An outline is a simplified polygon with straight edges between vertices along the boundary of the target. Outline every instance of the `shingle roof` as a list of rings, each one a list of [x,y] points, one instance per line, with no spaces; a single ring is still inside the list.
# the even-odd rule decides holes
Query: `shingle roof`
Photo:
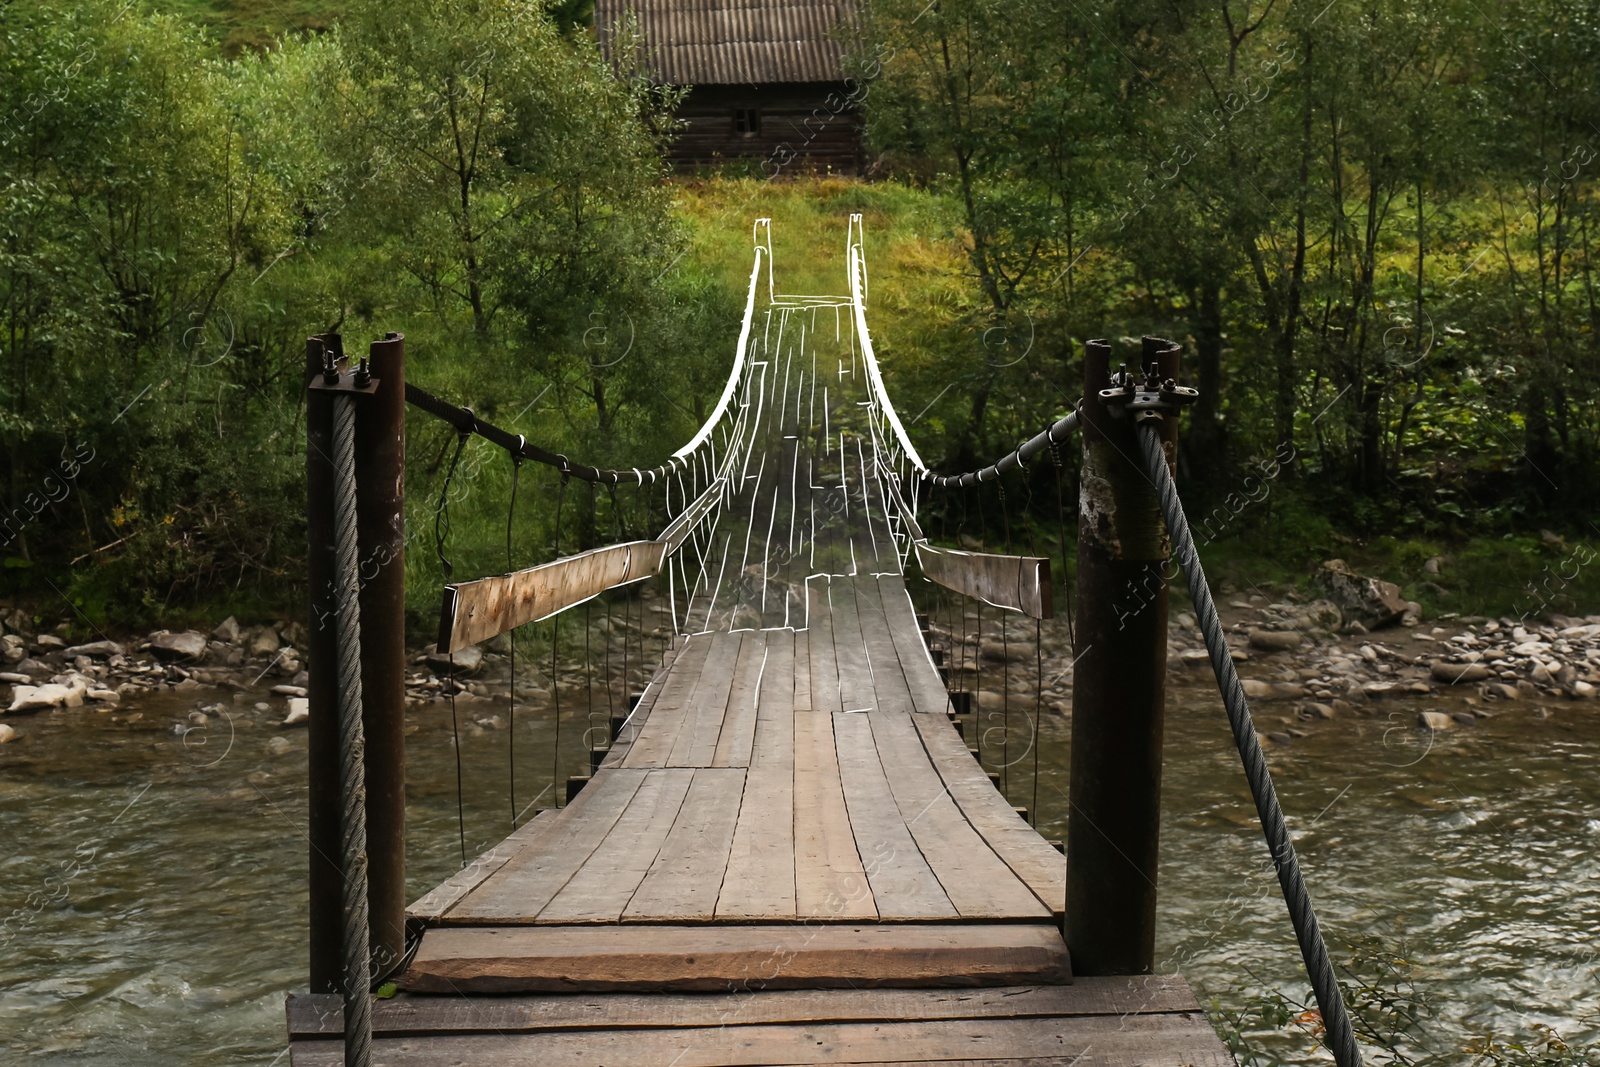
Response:
[[[636,14],[647,41],[649,73],[661,83],[683,85],[838,81],[843,78],[841,59],[844,45],[835,37],[834,26],[850,18],[850,0],[596,0],[595,17],[602,47],[609,50],[610,29],[629,9]]]

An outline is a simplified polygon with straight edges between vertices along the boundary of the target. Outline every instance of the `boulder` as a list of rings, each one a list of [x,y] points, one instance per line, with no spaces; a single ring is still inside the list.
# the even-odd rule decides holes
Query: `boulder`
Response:
[[[483,661],[483,652],[477,645],[470,645],[454,652],[454,672],[458,675],[475,673],[481,666]],[[432,653],[426,657],[427,664],[436,674],[447,675],[451,670],[451,655]]]
[[[1419,714],[1417,723],[1419,727],[1435,731],[1450,729],[1456,724],[1450,715],[1441,712],[1431,711],[1424,711]]]
[[[1489,683],[1485,688],[1486,693],[1503,700],[1517,700],[1521,694],[1515,686],[1500,682]]]
[[[158,659],[168,662],[197,662],[204,657],[207,647],[207,639],[204,635],[194,631],[187,631],[176,633],[162,631],[150,636],[149,643],[152,651]]]
[[[1266,698],[1271,694],[1272,684],[1258,679],[1242,679],[1241,683],[1246,698]]]
[[[288,754],[292,749],[292,743],[286,738],[279,735],[268,740],[266,747],[267,753],[272,756],[282,756]]]
[[[1574,682],[1572,686],[1572,695],[1577,699],[1593,699],[1597,693],[1597,689],[1595,685],[1581,680]]]
[[[1358,623],[1370,630],[1400,622],[1411,606],[1402,596],[1399,587],[1393,583],[1359,575],[1352,571],[1342,559],[1326,561],[1316,574],[1317,583],[1331,602],[1337,606],[1347,624]]]
[[[37,646],[44,649],[55,650],[64,648],[67,644],[61,637],[51,634],[39,634],[36,638],[35,642]]]
[[[1436,662],[1431,665],[1430,673],[1433,680],[1446,684],[1465,684],[1483,681],[1489,677],[1489,669],[1479,664],[1459,664]]]
[[[251,656],[260,657],[270,657],[275,655],[280,647],[280,640],[277,632],[272,627],[261,627],[253,633],[249,640],[248,651]]]
[[[1032,641],[1012,640],[1003,642],[998,640],[985,639],[980,642],[980,654],[983,658],[992,662],[1020,662],[1024,660],[1032,660],[1034,654],[1031,648]]]
[[[243,631],[235,617],[231,616],[212,631],[212,638],[225,643],[237,643],[241,638]]]
[[[1315,702],[1311,702],[1304,705],[1301,710],[1301,717],[1307,719],[1332,719],[1336,717],[1336,711],[1331,705]]]
[[[1274,631],[1252,630],[1248,636],[1251,647],[1266,651],[1285,651],[1298,648],[1302,643],[1301,634],[1291,631]]]
[[[0,724],[0,744],[4,744],[13,741],[19,736],[16,730],[12,727],[6,724]]]
[[[64,706],[74,694],[74,690],[64,685],[51,683],[39,686],[19,685],[14,687],[12,704],[5,710],[9,712],[34,711]],[[81,704],[81,693],[78,702]]]
[[[65,655],[70,658],[81,656],[96,658],[109,658],[113,656],[125,655],[125,647],[116,642],[108,640],[103,640],[72,647],[67,649]]]

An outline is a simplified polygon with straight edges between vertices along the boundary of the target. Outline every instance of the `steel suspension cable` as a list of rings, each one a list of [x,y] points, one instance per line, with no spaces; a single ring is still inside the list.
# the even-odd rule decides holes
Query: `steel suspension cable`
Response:
[[[371,1059],[370,937],[365,778],[364,769],[365,747],[362,714],[361,645],[355,458],[355,396],[345,394],[337,396],[334,407],[335,535],[335,572],[339,585],[337,603],[337,666],[341,811],[343,997],[345,1065],[367,1067]]]
[[[1238,674],[1169,468],[1160,434],[1160,420],[1148,420],[1138,434],[1148,476],[1157,489],[1175,553],[1191,591],[1191,596],[1260,820],[1322,1018],[1328,1045],[1339,1067],[1360,1067],[1361,1057],[1351,1023],[1302,873]]]

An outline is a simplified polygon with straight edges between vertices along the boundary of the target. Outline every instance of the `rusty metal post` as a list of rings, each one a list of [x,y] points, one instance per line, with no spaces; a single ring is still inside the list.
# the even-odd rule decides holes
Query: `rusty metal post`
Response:
[[[378,381],[377,393],[359,398],[356,429],[357,515],[362,641],[362,674],[372,968],[375,976],[394,970],[404,954],[404,597],[403,582],[404,344],[401,335],[391,334],[370,348],[371,373]],[[342,990],[340,793],[334,545],[332,438],[334,393],[307,388],[308,579],[309,617],[307,660],[309,709],[308,742],[310,989],[316,994]],[[326,354],[342,355],[341,339],[335,334],[307,339],[307,383],[320,372]]]
[[[1075,973],[1090,975],[1150,973],[1153,969],[1168,604],[1165,575],[1169,544],[1156,493],[1143,471],[1132,418],[1111,412],[1098,395],[1109,384],[1110,345],[1100,340],[1086,345],[1076,593],[1077,660],[1074,672],[1065,934]],[[1145,337],[1140,363],[1158,362],[1163,378],[1179,375],[1178,347],[1170,342]],[[1170,455],[1174,419],[1163,427]]]
[[[405,951],[405,787],[404,694],[405,663],[404,528],[405,381],[404,336],[391,332],[368,348],[371,373],[378,382],[377,393],[359,401],[355,446],[358,480],[357,513],[361,589],[363,718],[365,745],[371,944],[374,975],[384,975],[398,968]]]
[[[335,574],[333,414],[336,395],[309,387],[323,366],[325,353],[338,354],[340,341],[336,334],[308,337],[306,351],[308,598],[309,602],[307,652],[309,713],[308,730],[308,793],[310,992],[335,993],[342,991],[340,784],[338,721],[336,605],[334,600]]]

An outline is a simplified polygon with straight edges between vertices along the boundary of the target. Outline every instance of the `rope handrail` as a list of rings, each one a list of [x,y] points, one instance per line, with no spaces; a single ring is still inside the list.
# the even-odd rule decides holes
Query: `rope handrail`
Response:
[[[587,482],[616,485],[626,481],[640,484],[651,483],[676,469],[687,466],[687,459],[676,456],[666,463],[653,468],[620,470],[597,467],[571,461],[567,457],[527,442],[525,436],[511,434],[480,418],[468,407],[459,407],[437,397],[408,381],[405,388],[406,402],[452,425],[461,435],[477,435],[507,451],[513,458],[531,460],[560,470],[565,474]]]
[[[989,466],[962,474],[942,475],[927,471],[921,472],[921,477],[936,488],[964,488],[997,478],[1029,461],[1052,444],[1064,440],[1077,429],[1081,416],[1081,401],[1072,411]]]

